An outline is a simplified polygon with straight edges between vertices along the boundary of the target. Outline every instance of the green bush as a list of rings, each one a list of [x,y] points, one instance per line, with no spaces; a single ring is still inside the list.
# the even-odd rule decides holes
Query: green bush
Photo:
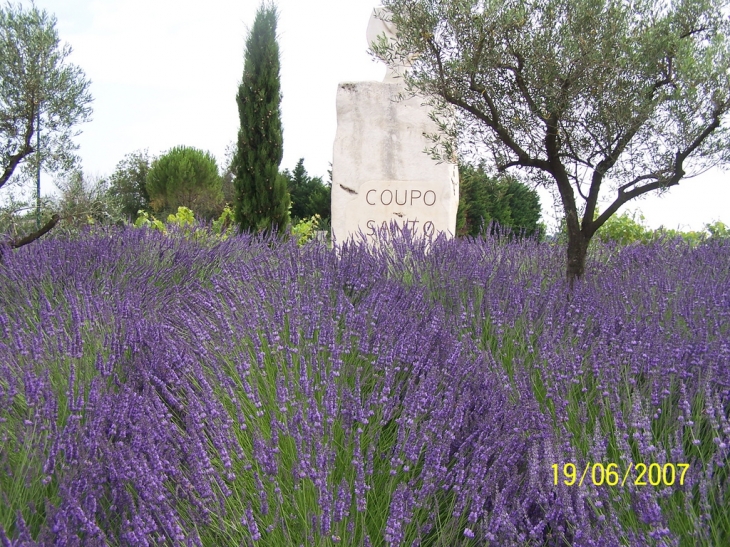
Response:
[[[188,208],[180,206],[176,214],[168,214],[166,224],[144,210],[137,211],[139,215],[134,224],[135,227],[145,227],[157,230],[167,235],[169,227],[174,226],[184,229],[185,236],[197,239],[203,239],[209,236],[222,241],[227,239],[235,232],[234,211],[227,205],[218,219],[214,220],[210,230],[196,222],[193,211]],[[294,225],[290,225],[290,233],[296,238],[299,245],[303,245],[315,238],[319,225],[320,220],[319,215],[315,215],[310,218],[301,221]]]
[[[37,230],[36,209],[35,200],[28,200],[18,199],[14,196],[10,195],[8,200],[0,209],[0,240],[15,240],[20,239]],[[57,209],[57,201],[48,196],[41,196],[40,224],[43,225],[49,221]]]
[[[311,217],[300,221],[291,227],[292,234],[297,238],[297,242],[299,245],[303,245],[314,238],[319,225],[320,216],[316,214]]]
[[[147,176],[146,186],[152,209],[158,213],[171,213],[182,206],[198,211],[203,218],[210,219],[220,214],[223,200],[222,183],[215,158],[208,152],[189,147],[180,146],[174,148],[154,161]]]
[[[542,235],[540,222],[541,212],[539,197],[535,191],[511,177],[507,176],[496,178],[490,176],[486,173],[483,163],[476,167],[467,164],[459,165],[460,191],[456,230],[458,236],[476,236],[483,234],[491,221],[516,232],[523,232],[528,237],[538,233]]]
[[[234,212],[229,205],[226,205],[219,218],[213,221],[212,226],[214,234],[224,240],[228,239],[228,237],[234,233],[235,229],[234,216]]]
[[[88,226],[122,225],[126,220],[119,197],[112,191],[108,178],[88,175],[79,170],[74,170],[62,177],[56,178],[54,182],[59,191],[57,195],[46,195],[41,198],[39,219],[36,215],[36,199],[18,199],[11,194],[7,203],[0,208],[0,240],[19,241],[33,233],[49,222],[54,215],[59,215],[60,221],[42,238],[75,238],[87,231]]]
[[[134,227],[146,227],[158,230],[166,234],[167,232],[165,225],[163,222],[157,219],[146,211],[140,210],[139,212],[139,216],[134,223]]]
[[[730,230],[724,223],[717,221],[711,224],[705,224],[704,231],[681,231],[662,227],[653,230],[644,224],[645,216],[639,212],[625,212],[621,214],[611,216],[598,230],[595,235],[595,239],[604,243],[613,242],[623,245],[627,245],[639,243],[650,243],[666,239],[672,239],[681,238],[691,246],[695,246],[712,239],[730,238]],[[562,244],[567,241],[566,229],[564,219],[560,225],[557,236],[557,241]],[[598,218],[599,214],[598,210],[594,213],[594,218]]]
[[[730,238],[730,228],[720,221],[713,222],[715,223],[705,225],[705,230],[710,234],[710,238],[721,239],[726,239]]]
[[[614,241],[622,245],[626,245],[638,242],[650,242],[655,237],[654,232],[643,224],[644,216],[639,213],[639,221],[636,220],[637,212],[630,213],[625,212],[620,215],[613,215],[599,228],[594,237],[598,240],[604,242]],[[600,212],[596,211],[594,218],[598,218]]]

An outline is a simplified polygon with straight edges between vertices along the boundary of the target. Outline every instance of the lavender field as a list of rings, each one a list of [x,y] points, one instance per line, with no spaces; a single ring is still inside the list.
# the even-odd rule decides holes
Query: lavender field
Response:
[[[70,240],[43,240],[4,255],[0,270],[0,539],[2,545],[407,546],[661,546],[730,545],[730,240],[710,241],[692,249],[680,240],[624,247],[597,245],[591,250],[586,275],[568,299],[563,247],[533,242],[435,241],[427,254],[422,243],[397,240],[389,251],[374,252],[361,245],[345,246],[338,254],[315,242],[302,247],[245,237],[199,241],[146,229],[108,228]],[[638,463],[666,470],[688,463],[684,477],[638,478]],[[615,464],[619,483],[609,487],[594,470],[578,483],[590,463]],[[571,484],[569,463],[578,475]]]

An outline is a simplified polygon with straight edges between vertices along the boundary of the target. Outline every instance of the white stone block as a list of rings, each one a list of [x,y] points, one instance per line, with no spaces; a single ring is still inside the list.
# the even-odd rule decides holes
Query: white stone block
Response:
[[[423,133],[438,133],[438,127],[429,116],[429,107],[422,104],[425,100],[419,96],[398,102],[397,97],[404,90],[401,83],[359,82],[339,84],[337,94],[337,129],[334,146],[332,177],[332,234],[338,245],[351,237],[359,238],[359,230],[370,239],[376,237],[377,228],[394,220],[401,226],[406,225],[418,236],[435,235],[444,231],[449,238],[455,234],[459,192],[458,168],[455,164],[445,163],[438,164],[424,150],[432,144]]]

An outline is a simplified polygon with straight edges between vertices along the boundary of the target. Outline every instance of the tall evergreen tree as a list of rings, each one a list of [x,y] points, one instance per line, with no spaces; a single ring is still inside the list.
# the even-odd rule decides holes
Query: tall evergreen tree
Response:
[[[236,194],[234,217],[240,231],[269,231],[274,226],[282,229],[289,223],[289,208],[290,200],[287,188],[287,180],[278,172],[284,150],[282,137],[279,47],[276,38],[276,30],[278,15],[276,8],[270,4],[262,4],[259,8],[251,31],[246,41],[244,72],[237,96],[240,120],[237,147],[233,162]]]
[[[310,177],[303,165],[304,158],[301,158],[291,173],[287,168],[282,173],[286,179],[292,206],[290,212],[292,222],[306,219],[316,214],[320,216],[322,220],[328,222],[330,218],[331,186],[324,183],[321,177]]]

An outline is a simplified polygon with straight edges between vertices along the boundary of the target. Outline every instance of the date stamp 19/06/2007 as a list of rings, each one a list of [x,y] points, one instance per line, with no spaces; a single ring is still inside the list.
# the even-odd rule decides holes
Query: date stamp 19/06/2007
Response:
[[[583,486],[589,482],[595,486],[625,486],[627,482],[636,486],[684,485],[686,472],[690,466],[686,463],[675,464],[671,463],[662,464],[654,463],[649,464],[641,463],[633,464],[633,461],[622,473],[617,463],[610,463],[606,464],[587,461],[580,476],[575,463],[564,463],[561,471],[559,463],[552,464],[553,474],[553,484],[558,486],[562,470],[563,484],[567,486]]]

